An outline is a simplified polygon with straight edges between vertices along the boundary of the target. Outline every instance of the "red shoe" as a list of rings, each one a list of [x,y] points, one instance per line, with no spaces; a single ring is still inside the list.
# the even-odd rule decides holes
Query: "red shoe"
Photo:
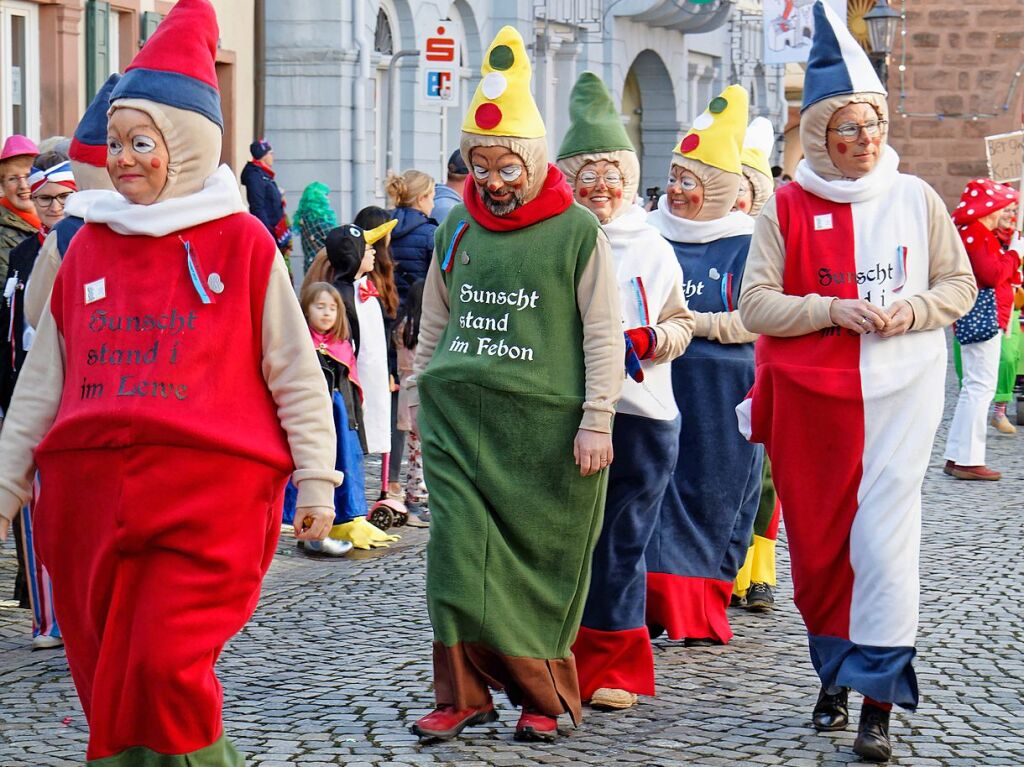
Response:
[[[517,741],[537,741],[550,742],[555,740],[558,736],[557,723],[557,718],[549,716],[536,712],[524,707],[523,712],[516,726],[514,738]]]
[[[953,469],[955,466],[955,462],[951,460],[946,460],[945,464],[943,468],[943,473],[949,476],[953,476]]]
[[[442,706],[420,719],[410,727],[411,732],[424,739],[449,740],[456,737],[468,726],[493,722],[498,720],[498,716],[491,702],[483,706],[456,710],[450,706]]]
[[[990,469],[983,465],[968,466],[964,466],[957,464],[952,469],[952,476],[958,479],[965,480],[974,480],[997,481],[1001,479],[1001,473]]]

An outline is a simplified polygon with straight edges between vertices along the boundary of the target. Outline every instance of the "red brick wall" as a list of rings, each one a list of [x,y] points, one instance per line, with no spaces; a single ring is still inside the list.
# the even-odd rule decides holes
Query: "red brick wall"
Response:
[[[896,110],[899,100],[900,39],[898,35],[890,66],[888,87],[891,113],[890,141],[901,157],[903,171],[921,176],[934,186],[950,206],[957,200],[969,178],[987,175],[984,136],[1019,129],[1024,78],[1020,80],[1008,113],[1000,112],[1016,70],[1024,69],[1024,0],[907,0],[907,70],[905,74],[906,99],[903,104],[907,112],[940,113],[1000,113],[999,117],[970,120],[928,117],[900,117]],[[889,0],[893,8],[900,9],[900,0]]]

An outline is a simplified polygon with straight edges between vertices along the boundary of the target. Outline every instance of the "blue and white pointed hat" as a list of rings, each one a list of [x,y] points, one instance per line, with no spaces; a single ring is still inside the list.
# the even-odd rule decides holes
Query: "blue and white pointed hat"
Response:
[[[833,97],[855,93],[874,93],[886,96],[887,92],[880,81],[866,53],[856,41],[841,18],[823,0],[817,0],[813,9],[814,33],[805,76],[803,101],[801,111],[822,100]]]

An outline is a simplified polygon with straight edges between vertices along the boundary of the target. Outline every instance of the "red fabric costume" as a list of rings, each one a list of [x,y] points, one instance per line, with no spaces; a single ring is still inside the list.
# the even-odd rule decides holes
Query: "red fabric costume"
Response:
[[[57,609],[62,618],[71,669],[91,728],[88,758],[103,758],[140,743],[158,752],[180,754],[206,747],[220,736],[221,689],[212,668],[226,640],[240,629],[252,613],[279,534],[282,497],[292,461],[276,409],[260,369],[262,311],[268,278],[276,250],[264,227],[248,214],[238,214],[160,238],[143,238],[132,248],[106,226],[89,224],[75,237],[54,285],[50,308],[67,347],[66,385],[57,418],[35,454],[43,488],[36,521],[40,557],[54,576]],[[217,272],[225,289],[204,306],[184,267],[185,251],[181,238],[189,242],[201,281]],[[86,286],[104,280],[105,297],[86,303]]]

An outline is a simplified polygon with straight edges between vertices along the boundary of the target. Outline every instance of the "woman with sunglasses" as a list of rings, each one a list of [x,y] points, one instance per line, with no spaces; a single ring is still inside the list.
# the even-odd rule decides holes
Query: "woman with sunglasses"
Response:
[[[671,245],[683,273],[685,298],[695,317],[694,338],[684,355],[672,363],[672,385],[682,418],[678,459],[661,507],[661,518],[647,551],[647,624],[652,637],[665,632],[671,640],[683,640],[686,646],[722,645],[732,638],[727,612],[735,579],[746,555],[761,490],[762,449],[745,441],[734,429],[734,410],[754,381],[754,338],[741,324],[736,304],[754,220],[743,211],[733,210],[741,179],[741,148],[748,123],[748,93],[734,84],[713,100],[672,154],[667,192],[647,219]]]
[[[847,728],[849,688],[865,695],[854,751],[866,760],[885,761],[890,757],[889,714],[893,703],[912,711],[919,700],[913,664],[918,616],[918,558],[921,524],[921,488],[942,412],[947,355],[943,329],[971,308],[977,290],[963,246],[939,196],[919,178],[898,173],[899,156],[886,144],[887,96],[868,59],[839,17],[820,1],[814,8],[815,30],[806,77],[799,135],[807,155],[797,168],[795,182],[779,189],[757,220],[739,304],[743,323],[759,334],[756,382],[749,399],[738,410],[742,430],[767,450],[782,507],[790,551],[795,601],[807,627],[811,659],[822,683],[811,721],[820,732]]]

